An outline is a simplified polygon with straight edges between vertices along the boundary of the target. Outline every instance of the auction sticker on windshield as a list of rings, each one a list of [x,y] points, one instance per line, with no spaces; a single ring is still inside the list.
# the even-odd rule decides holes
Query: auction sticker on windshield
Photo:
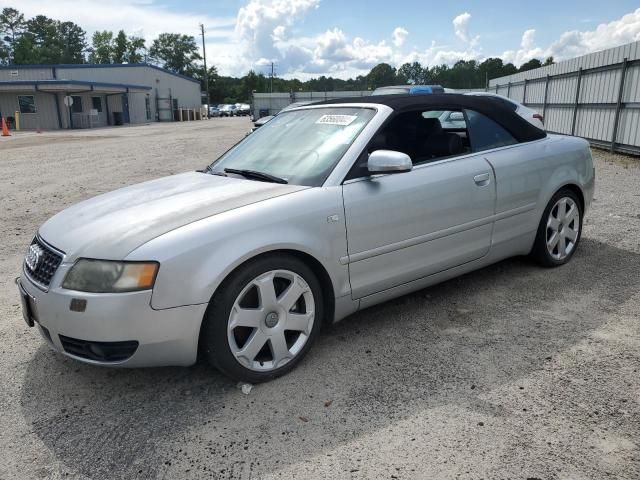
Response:
[[[343,126],[348,126],[358,117],[353,115],[333,115],[327,114],[319,118],[316,122],[318,124],[332,125]]]

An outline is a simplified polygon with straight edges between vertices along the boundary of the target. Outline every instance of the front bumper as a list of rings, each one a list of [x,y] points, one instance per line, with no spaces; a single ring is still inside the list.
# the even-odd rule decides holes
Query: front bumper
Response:
[[[151,306],[151,291],[110,294],[95,294],[68,290],[53,286],[45,293],[24,275],[16,281],[31,299],[36,326],[49,345],[58,351],[70,357],[90,364],[128,367],[173,366],[188,366],[196,362],[199,331],[207,304],[192,305],[160,310],[154,310]],[[90,355],[83,355],[79,342],[88,345],[93,344],[118,350],[120,355],[103,357],[116,360],[93,360]],[[86,309],[81,312],[70,310],[72,299],[86,300]]]

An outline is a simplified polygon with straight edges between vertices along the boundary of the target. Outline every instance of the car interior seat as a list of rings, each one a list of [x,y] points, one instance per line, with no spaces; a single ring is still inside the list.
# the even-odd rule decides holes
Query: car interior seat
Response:
[[[418,156],[421,159],[430,159],[455,155],[463,153],[465,150],[462,140],[458,134],[444,131],[438,118],[422,118],[420,124],[419,131],[420,129],[421,147]]]

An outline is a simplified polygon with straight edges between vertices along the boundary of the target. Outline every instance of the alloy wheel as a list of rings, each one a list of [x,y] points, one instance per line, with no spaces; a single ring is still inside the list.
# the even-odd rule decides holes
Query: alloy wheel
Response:
[[[563,260],[572,253],[576,245],[580,230],[580,214],[579,209],[575,201],[569,197],[562,197],[556,203],[549,213],[546,229],[546,241],[547,251],[553,259],[559,261]]]
[[[306,343],[313,328],[315,313],[314,297],[311,289],[302,276],[289,270],[272,270],[260,275],[247,284],[237,297],[231,309],[227,326],[227,336],[230,349],[237,361],[246,368],[256,371],[267,372],[281,367],[296,357]]]

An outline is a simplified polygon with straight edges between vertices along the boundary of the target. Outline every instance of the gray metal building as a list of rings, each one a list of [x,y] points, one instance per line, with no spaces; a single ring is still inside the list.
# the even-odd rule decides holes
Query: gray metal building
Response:
[[[15,112],[19,112],[20,129],[88,128],[122,124],[137,124],[155,121],[171,121],[176,119],[176,111],[180,108],[198,109],[202,106],[200,81],[147,64],[107,64],[101,65],[17,65],[0,67],[0,115],[15,123]]]
[[[255,119],[265,116],[275,114],[292,103],[297,102],[308,102],[343,98],[360,97],[369,96],[373,92],[364,90],[365,91],[341,91],[319,92],[297,92],[293,91],[290,93],[253,93],[252,111]]]
[[[316,101],[369,96],[373,93],[370,89],[360,91],[330,91],[324,92],[302,91],[286,93],[253,93],[252,112],[256,119],[264,116],[276,114],[292,103],[299,102],[314,102]],[[480,91],[484,91],[484,88],[472,89],[455,89],[445,88],[446,91],[452,93],[463,93]]]
[[[552,132],[580,136],[589,140],[592,144],[616,151],[640,154],[640,41],[606,50],[564,61],[549,66],[490,80],[488,91],[502,94],[537,110],[544,115],[546,129]]]

